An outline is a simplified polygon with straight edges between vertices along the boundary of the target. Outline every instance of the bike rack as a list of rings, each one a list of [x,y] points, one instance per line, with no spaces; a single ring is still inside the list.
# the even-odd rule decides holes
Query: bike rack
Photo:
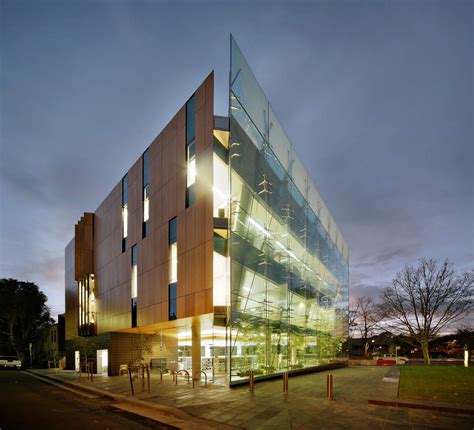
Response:
[[[205,378],[205,387],[207,387],[207,374],[203,371],[199,371],[201,372],[196,372],[193,376],[193,388],[195,388],[195,383],[194,376],[199,375],[200,377],[200,374],[204,374]]]
[[[188,383],[188,385],[190,381],[189,380],[189,376],[190,378],[189,372],[187,370],[181,369],[183,370],[178,370],[176,373],[175,381],[175,385],[177,385],[178,375],[179,375],[183,372],[185,373],[187,378]]]
[[[158,370],[160,373],[160,383],[163,383],[163,370],[160,368],[155,369]]]
[[[172,374],[173,378],[173,380],[174,382],[176,378],[176,374],[177,372],[171,369],[165,369],[161,372],[164,372],[168,371]],[[161,369],[159,370],[161,371]]]

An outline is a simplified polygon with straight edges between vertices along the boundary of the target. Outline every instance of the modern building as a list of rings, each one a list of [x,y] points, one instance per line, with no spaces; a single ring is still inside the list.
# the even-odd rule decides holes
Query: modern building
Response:
[[[88,355],[96,358],[98,372],[117,375],[122,364],[145,362],[164,369],[184,369],[196,376],[204,372],[217,383],[234,384],[247,381],[251,368],[257,377],[267,377],[286,371],[298,372],[347,362],[347,353],[341,349],[347,333],[348,291],[348,247],[236,43],[231,36],[229,96],[227,117],[214,115],[214,73],[209,75],[93,213],[85,213],[76,225],[74,238],[66,248],[66,344],[69,369],[79,360],[81,348],[89,350]]]

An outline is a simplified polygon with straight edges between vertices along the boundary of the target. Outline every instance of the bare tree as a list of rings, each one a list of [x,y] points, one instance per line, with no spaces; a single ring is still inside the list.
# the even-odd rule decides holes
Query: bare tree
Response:
[[[383,317],[379,309],[379,305],[375,303],[371,297],[364,296],[357,299],[356,305],[352,307],[353,317],[352,324],[353,330],[359,331],[364,348],[364,357],[368,356],[369,345],[368,338],[372,336],[377,329]]]
[[[430,364],[428,343],[447,325],[458,321],[465,317],[474,306],[473,298],[474,288],[474,270],[457,275],[454,270],[452,264],[447,260],[441,263],[433,259],[428,260],[422,259],[417,267],[407,266],[397,274],[391,285],[385,288],[383,292],[383,308],[387,318],[387,324],[399,333],[412,339],[413,345],[421,347],[425,364]]]

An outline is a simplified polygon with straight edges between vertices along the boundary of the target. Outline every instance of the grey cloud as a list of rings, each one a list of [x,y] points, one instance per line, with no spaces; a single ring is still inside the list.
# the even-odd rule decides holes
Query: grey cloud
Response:
[[[162,2],[70,3],[67,8],[58,3],[16,2],[6,0],[2,12],[2,94],[0,258],[6,276],[27,276],[40,280],[60,308],[63,300],[61,258],[75,224],[83,211],[94,210],[211,69],[216,69],[216,113],[227,114],[228,33],[232,31],[351,248],[351,296],[374,294],[407,264],[421,257],[451,258],[458,267],[472,267],[474,242],[473,100],[472,89],[471,35],[473,6],[471,2],[279,2],[271,7],[267,2],[252,2],[249,16],[250,1],[228,4],[212,2],[210,6]]]

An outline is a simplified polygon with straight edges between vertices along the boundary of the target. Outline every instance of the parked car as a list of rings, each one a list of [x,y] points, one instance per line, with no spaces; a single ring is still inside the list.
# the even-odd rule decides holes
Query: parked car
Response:
[[[15,356],[0,356],[0,368],[4,368],[21,369],[22,363],[20,359],[19,361],[19,358]]]
[[[398,356],[400,355],[395,356],[395,354],[383,354],[383,356],[375,356],[373,357],[376,362],[380,359],[382,359],[385,361],[393,360],[396,361],[396,364],[404,364],[409,360],[407,357],[403,356]]]

